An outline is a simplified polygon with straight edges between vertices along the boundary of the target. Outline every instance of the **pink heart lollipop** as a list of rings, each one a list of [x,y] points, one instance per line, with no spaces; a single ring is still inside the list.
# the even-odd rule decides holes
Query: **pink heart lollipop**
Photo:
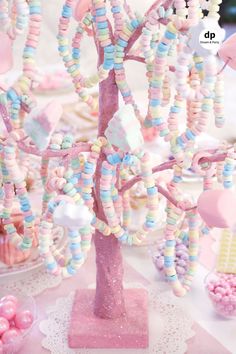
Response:
[[[12,45],[12,41],[7,34],[0,32],[0,74],[4,74],[5,73],[11,69],[13,65]]]
[[[222,45],[218,53],[221,59],[226,63],[233,69],[236,70],[236,49],[235,51],[236,45],[236,34],[234,34],[228,38]]]
[[[75,7],[74,13],[74,17],[76,20],[77,21],[81,21],[85,14],[89,9],[91,4],[91,0],[78,0],[78,1]]]
[[[229,190],[208,190],[203,192],[200,196],[198,200],[198,211],[200,215],[204,221],[209,227],[226,228],[232,227],[236,222],[236,194]]]

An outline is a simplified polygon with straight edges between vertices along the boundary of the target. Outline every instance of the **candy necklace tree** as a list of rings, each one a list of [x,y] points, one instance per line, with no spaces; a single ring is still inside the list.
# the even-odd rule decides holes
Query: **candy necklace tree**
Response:
[[[223,203],[236,205],[236,197],[226,189],[233,187],[232,176],[235,156],[234,147],[225,145],[217,150],[198,151],[197,137],[207,129],[208,120],[215,119],[216,126],[220,128],[224,124],[223,105],[223,87],[222,64],[218,65],[216,57],[217,51],[227,64],[234,65],[231,47],[235,39],[231,39],[221,46],[225,32],[218,25],[220,0],[201,1],[197,0],[155,1],[144,16],[134,13],[126,1],[116,0],[97,0],[87,1],[66,0],[61,13],[57,38],[59,53],[71,78],[78,96],[94,110],[98,110],[98,138],[94,141],[81,142],[69,135],[64,135],[56,128],[62,114],[62,106],[56,101],[50,102],[42,109],[34,108],[36,103],[33,95],[36,79],[36,66],[34,60],[40,32],[41,4],[39,0],[15,1],[9,15],[7,1],[0,2],[1,20],[5,26],[1,36],[6,50],[0,52],[0,73],[6,73],[12,66],[12,42],[22,29],[22,22],[29,29],[23,54],[23,74],[11,88],[1,87],[0,112],[6,127],[6,134],[1,140],[2,195],[3,201],[2,222],[9,244],[14,247],[15,252],[28,252],[38,243],[38,249],[49,273],[66,277],[73,276],[84,262],[90,248],[93,233],[96,252],[97,277],[96,290],[78,290],[75,297],[69,332],[70,347],[139,348],[148,346],[147,294],[144,290],[132,289],[124,290],[121,244],[140,244],[156,226],[159,207],[158,195],[162,194],[167,199],[166,214],[164,263],[166,276],[176,296],[183,296],[189,291],[197,262],[200,227],[200,215],[206,224],[205,232],[211,227],[233,227],[233,214],[222,207]],[[26,175],[20,170],[19,153],[35,155],[41,159],[42,199],[42,211],[37,225],[30,203],[30,196],[26,188]],[[126,78],[125,64],[126,60],[134,60],[145,66],[148,85],[148,104],[146,116],[142,116],[135,101]],[[138,182],[142,183],[147,194],[146,214],[142,228],[135,233],[128,232],[131,219],[130,190]],[[149,153],[145,151],[143,135],[146,131],[151,131],[169,144],[172,159],[154,167]],[[97,73],[90,77],[83,76],[80,68],[81,42],[84,36],[92,36],[98,53]],[[184,197],[182,181],[183,172],[191,168],[203,178],[203,192],[198,201]],[[179,281],[174,262],[176,241],[182,232],[188,234],[188,267],[184,279]],[[66,252],[59,252],[54,244],[52,236],[55,225],[63,226],[69,243]],[[22,213],[21,229],[12,219],[13,203],[17,197]],[[171,177],[164,187],[156,183],[155,176],[165,170],[171,170]],[[99,103],[89,93],[89,88],[99,84]],[[78,24],[73,39],[69,41],[70,23],[73,19]],[[225,189],[213,189],[213,178],[216,174]],[[213,32],[215,41],[206,40]],[[185,121],[185,128],[180,127]]]

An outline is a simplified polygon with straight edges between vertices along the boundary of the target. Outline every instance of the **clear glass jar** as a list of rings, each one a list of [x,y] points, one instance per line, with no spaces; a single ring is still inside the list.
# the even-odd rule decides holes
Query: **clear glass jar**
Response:
[[[217,314],[226,318],[236,318],[236,274],[231,274],[219,273],[215,271],[211,271],[207,276],[205,280],[205,288],[208,296]]]
[[[21,348],[24,344],[26,340],[26,337],[31,333],[32,329],[35,324],[37,319],[36,304],[34,298],[21,292],[11,292],[11,294],[10,294],[2,289],[0,291],[0,299],[5,296],[11,295],[15,296],[18,300],[17,311],[24,311],[26,310],[30,311],[33,317],[33,321],[29,328],[25,329],[26,330],[21,330],[21,336],[16,338],[13,342],[10,343],[0,344],[0,353],[3,354],[13,354],[18,353]],[[10,322],[12,321],[11,319]]]

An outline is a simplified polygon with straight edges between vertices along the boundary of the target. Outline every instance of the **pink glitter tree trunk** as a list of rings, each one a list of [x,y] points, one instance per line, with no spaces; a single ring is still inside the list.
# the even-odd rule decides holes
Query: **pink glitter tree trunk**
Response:
[[[97,230],[95,236],[96,258],[97,271],[96,284],[96,290],[94,311],[95,315],[101,318],[112,319],[118,318],[125,314],[125,307],[123,289],[123,270],[121,250],[119,242],[114,236],[106,237]],[[99,127],[98,136],[103,136],[109,121],[118,109],[118,90],[115,81],[114,71],[111,71],[108,78],[100,84],[99,91]],[[99,195],[100,193],[100,172],[102,163],[104,160],[104,156],[101,156],[97,166],[96,177],[96,199],[97,203],[96,208],[96,213],[98,218],[106,222],[106,220],[101,203]]]

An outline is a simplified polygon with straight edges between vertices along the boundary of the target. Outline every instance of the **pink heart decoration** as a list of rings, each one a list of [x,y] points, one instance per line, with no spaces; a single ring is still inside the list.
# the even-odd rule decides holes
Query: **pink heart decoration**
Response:
[[[208,190],[203,192],[200,196],[198,200],[198,206],[197,204],[198,211],[203,220],[209,227],[226,228],[230,228],[235,225],[236,221],[236,193],[229,190]]]
[[[0,74],[3,74],[10,70],[13,66],[13,60],[12,45],[12,41],[6,33],[0,32]]]
[[[74,13],[74,17],[76,20],[77,21],[81,21],[85,14],[90,8],[91,4],[91,0],[78,0],[78,1],[75,7]]]
[[[222,45],[218,53],[220,58],[226,63],[228,62],[228,64],[232,69],[236,70],[236,33],[235,33],[226,40]]]

